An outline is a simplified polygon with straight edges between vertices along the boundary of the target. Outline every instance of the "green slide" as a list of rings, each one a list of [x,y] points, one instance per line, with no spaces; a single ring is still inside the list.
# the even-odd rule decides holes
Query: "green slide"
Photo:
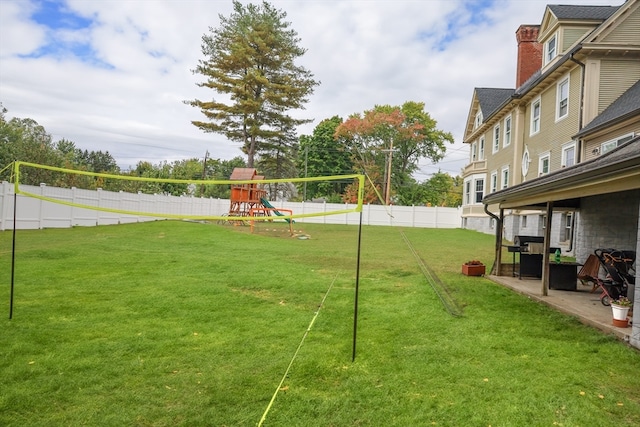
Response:
[[[264,198],[260,198],[261,202],[266,208],[274,209],[273,212],[278,216],[284,216],[284,214],[283,214],[274,208],[274,206],[270,204],[270,202]],[[286,221],[290,223],[291,221],[291,219],[287,218],[285,218]]]

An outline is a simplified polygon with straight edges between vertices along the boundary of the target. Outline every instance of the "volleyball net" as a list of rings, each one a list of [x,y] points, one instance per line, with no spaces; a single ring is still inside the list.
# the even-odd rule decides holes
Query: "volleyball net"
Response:
[[[230,180],[178,179],[137,176],[132,173],[119,175],[78,170],[18,161],[13,164],[12,178],[15,194],[76,208],[100,211],[123,215],[172,219],[219,221],[238,216],[257,221],[274,221],[274,214],[279,219],[291,221],[300,218],[342,214],[362,211],[365,177],[359,174],[298,178]],[[331,210],[325,209],[302,213],[284,209],[278,210],[275,201],[294,199],[306,186],[349,187],[350,201]],[[208,203],[207,200],[218,200],[222,203]]]

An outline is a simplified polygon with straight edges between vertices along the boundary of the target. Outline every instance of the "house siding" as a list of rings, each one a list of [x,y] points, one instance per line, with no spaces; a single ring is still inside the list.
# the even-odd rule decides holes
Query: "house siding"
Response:
[[[535,177],[539,176],[538,163],[533,161],[541,154],[547,152],[551,152],[550,163],[550,171],[561,169],[562,157],[562,145],[571,141],[579,125],[581,86],[581,71],[580,67],[574,67],[571,71],[553,82],[541,95],[541,130],[538,134],[529,136],[531,123],[531,103],[527,106],[525,124],[525,136],[524,141],[528,148],[532,162],[529,173],[533,172]],[[569,97],[569,107],[568,116],[556,122],[557,84],[568,75],[570,80]]]
[[[568,28],[563,31],[562,52],[564,53],[577,42],[583,38],[587,32],[592,30],[594,27],[576,27],[572,28]]]
[[[592,160],[601,155],[601,144],[626,135],[631,134],[636,135],[640,134],[640,122],[627,124],[619,127],[615,130],[591,139],[585,139],[584,145],[583,156],[584,156],[583,160],[586,161]]]
[[[607,43],[624,44],[637,43],[640,38],[640,7],[636,7],[630,14],[615,30],[603,37],[602,41]]]
[[[600,65],[600,81],[599,85],[600,89],[598,107],[598,115],[636,82],[640,79],[640,62],[636,59],[627,60],[621,59],[602,59]]]

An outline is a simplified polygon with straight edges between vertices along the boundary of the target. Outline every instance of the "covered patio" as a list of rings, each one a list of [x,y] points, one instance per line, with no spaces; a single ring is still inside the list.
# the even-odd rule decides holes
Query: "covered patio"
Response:
[[[496,237],[495,262],[489,278],[525,295],[579,318],[583,322],[613,334],[629,342],[633,346],[640,349],[640,308],[634,311],[631,328],[613,327],[611,309],[600,304],[597,293],[590,293],[591,288],[578,284],[575,291],[550,289],[549,283],[550,257],[551,223],[554,219],[554,209],[573,209],[577,214],[574,242],[576,262],[581,265],[596,248],[614,248],[634,251],[640,254],[640,233],[638,225],[640,218],[640,137],[637,136],[628,142],[592,160],[575,165],[487,195],[483,200],[486,212],[496,220]],[[509,260],[503,260],[503,223],[505,210],[536,210],[547,216],[548,223],[544,230],[542,253],[542,277],[534,279],[520,278],[505,270]],[[628,297],[640,304],[640,287],[631,284],[628,290]],[[498,214],[490,212],[490,206],[498,210]],[[636,259],[636,284],[638,276]]]
[[[614,336],[629,343],[633,327],[620,328],[613,325],[612,321],[611,308],[600,304],[600,291],[591,292],[592,287],[578,283],[576,291],[572,291],[549,289],[546,296],[541,296],[541,280],[535,279],[490,275],[486,277],[495,282],[511,289],[531,299],[547,305],[561,312],[575,317],[582,323],[598,329]]]

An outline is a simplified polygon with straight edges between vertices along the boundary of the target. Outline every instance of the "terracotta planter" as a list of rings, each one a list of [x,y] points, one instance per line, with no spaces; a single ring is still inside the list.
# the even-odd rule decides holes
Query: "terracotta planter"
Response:
[[[462,267],[462,272],[464,275],[471,276],[482,276],[485,274],[486,266],[484,265],[471,265],[463,264]]]
[[[628,319],[621,320],[615,319],[612,320],[614,326],[624,328],[628,327]]]

